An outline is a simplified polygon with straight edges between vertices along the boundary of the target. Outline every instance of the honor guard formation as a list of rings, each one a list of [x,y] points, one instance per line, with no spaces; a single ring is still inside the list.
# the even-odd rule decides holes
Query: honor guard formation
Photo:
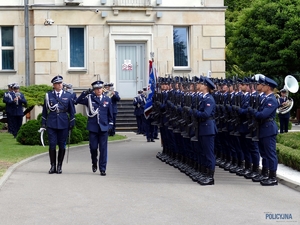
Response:
[[[263,75],[258,74],[252,77],[241,79],[236,78],[228,79],[215,79],[201,76],[189,78],[185,77],[159,77],[153,100],[152,124],[160,128],[163,150],[156,155],[158,159],[178,169],[187,175],[194,181],[202,185],[213,185],[215,168],[217,166],[231,173],[253,181],[265,186],[277,185],[276,171],[278,162],[276,152],[276,137],[278,130],[275,120],[276,111],[279,105],[273,91],[277,85],[275,81]],[[259,170],[260,156],[262,160],[262,171]],[[142,105],[143,101],[136,100],[136,104]],[[141,132],[140,126],[137,132]],[[139,112],[135,111],[137,117]]]

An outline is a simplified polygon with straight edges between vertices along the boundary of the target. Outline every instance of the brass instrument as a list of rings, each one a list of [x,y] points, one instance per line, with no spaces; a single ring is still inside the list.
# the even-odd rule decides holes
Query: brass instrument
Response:
[[[292,98],[288,97],[288,92],[295,93],[298,91],[299,87],[298,82],[293,76],[289,75],[288,74],[285,78],[285,83],[284,88],[287,92],[287,96],[285,96],[289,99],[286,102],[286,104],[284,106],[280,107],[276,110],[277,113],[284,114],[288,113],[292,108],[294,104],[294,102]]]

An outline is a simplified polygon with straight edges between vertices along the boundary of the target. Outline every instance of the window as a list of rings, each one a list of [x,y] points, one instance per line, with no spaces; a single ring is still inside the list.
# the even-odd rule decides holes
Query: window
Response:
[[[5,27],[0,27],[0,41],[1,45],[0,48],[1,52],[0,57],[0,69],[3,70],[14,70],[14,40],[13,36],[14,32],[13,31],[13,27],[7,27],[3,26]]]
[[[86,50],[85,43],[86,42],[85,35],[85,28],[81,27],[70,27],[69,30],[69,39],[70,47],[69,45],[70,52],[69,50],[70,59],[70,63],[69,65],[71,69],[82,69],[86,68],[86,59],[85,48]]]
[[[177,67],[188,67],[189,65],[189,60],[188,56],[189,52],[188,39],[189,36],[188,35],[189,30],[188,27],[174,27],[173,30],[173,35],[174,55],[174,66]]]

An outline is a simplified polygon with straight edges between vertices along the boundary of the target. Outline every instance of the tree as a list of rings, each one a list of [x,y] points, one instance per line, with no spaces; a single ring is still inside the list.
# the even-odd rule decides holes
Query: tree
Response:
[[[241,12],[231,28],[233,29],[232,36],[228,37],[227,54],[236,65],[247,73],[261,73],[267,76],[273,77],[277,80],[281,80],[288,74],[292,74],[297,73],[300,69],[299,59],[300,57],[300,16],[299,18],[300,8],[299,6],[300,0],[282,0],[274,2],[270,0],[257,0],[252,3],[250,7],[245,9]]]
[[[52,90],[52,87],[47,85],[30,85],[32,86],[25,87],[21,86],[20,89],[20,93],[21,91],[24,95],[27,101],[27,106],[25,112],[24,110],[24,115],[25,115],[33,109],[35,105],[42,106],[44,102],[45,94],[47,92]],[[4,93],[7,91],[3,90],[0,90],[0,111],[4,111],[5,109],[5,104],[3,103],[3,99]]]

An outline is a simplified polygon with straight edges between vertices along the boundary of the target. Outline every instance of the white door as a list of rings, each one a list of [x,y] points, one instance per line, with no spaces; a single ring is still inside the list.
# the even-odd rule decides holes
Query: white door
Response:
[[[117,56],[116,63],[116,79],[118,91],[122,97],[122,99],[127,98],[131,99],[137,95],[138,90],[142,90],[143,86],[146,86],[145,79],[146,76],[145,71],[145,44],[142,43],[138,44],[134,44],[118,43],[116,46],[116,58]]]

